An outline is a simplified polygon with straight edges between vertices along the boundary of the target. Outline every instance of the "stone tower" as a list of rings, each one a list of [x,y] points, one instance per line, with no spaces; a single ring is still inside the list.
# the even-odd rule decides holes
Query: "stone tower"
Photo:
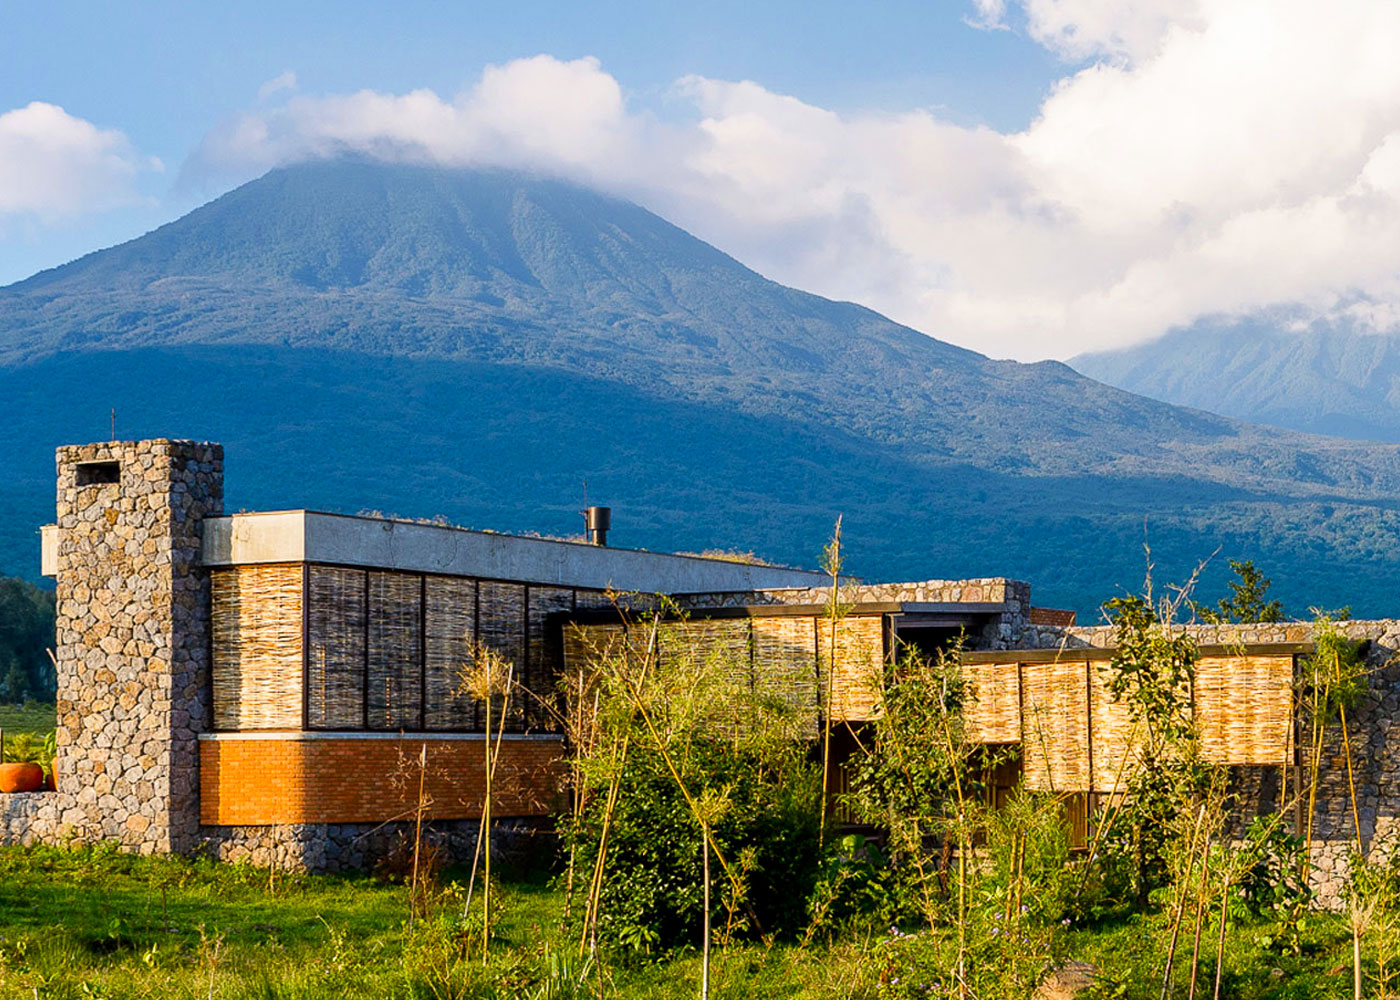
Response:
[[[206,726],[209,668],[209,577],[200,564],[201,520],[222,513],[223,448],[216,444],[161,439],[61,447],[57,452],[57,544],[56,561],[58,704],[57,753],[58,793],[45,811],[57,834],[70,831],[81,840],[112,839],[144,853],[189,850],[198,838],[198,735]]]

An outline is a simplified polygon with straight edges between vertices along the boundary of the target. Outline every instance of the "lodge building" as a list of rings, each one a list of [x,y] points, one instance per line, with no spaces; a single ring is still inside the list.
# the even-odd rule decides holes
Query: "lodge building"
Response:
[[[461,529],[440,524],[295,511],[223,514],[223,454],[217,444],[155,439],[62,447],[58,451],[56,521],[42,530],[43,572],[56,581],[58,693],[56,791],[0,796],[0,842],[112,839],[138,852],[195,852],[317,870],[368,864],[408,814],[405,764],[427,753],[428,820],[449,847],[470,844],[482,809],[485,706],[465,691],[460,676],[478,643],[498,652],[528,695],[506,702],[502,755],[491,807],[503,831],[526,837],[566,803],[565,736],[549,702],[559,672],[583,668],[598,649],[627,640],[630,614],[664,596],[681,612],[665,625],[670,637],[702,655],[715,651],[796,706],[814,739],[828,705],[832,723],[859,727],[878,711],[877,675],[902,643],[932,649],[962,635],[974,699],[965,713],[969,734],[983,743],[1019,747],[1020,766],[1006,780],[1061,793],[1082,818],[1121,789],[1134,738],[1124,708],[1107,694],[1100,667],[1112,653],[1107,629],[1076,627],[1072,615],[1032,608],[1029,584],[1000,578],[880,584],[841,581],[840,602],[848,608],[834,635],[825,617],[831,583],[819,572]],[[1295,697],[1297,659],[1311,649],[1307,625],[1192,627],[1203,649],[1192,699],[1204,756],[1231,767],[1256,808],[1277,808],[1301,772]],[[1400,751],[1388,728],[1400,709],[1400,684],[1388,656],[1400,643],[1400,622],[1345,622],[1347,633],[1372,641],[1373,691],[1352,736],[1363,773],[1362,842],[1390,843],[1400,796]],[[1315,846],[1324,882],[1337,876],[1356,834],[1329,767]]]

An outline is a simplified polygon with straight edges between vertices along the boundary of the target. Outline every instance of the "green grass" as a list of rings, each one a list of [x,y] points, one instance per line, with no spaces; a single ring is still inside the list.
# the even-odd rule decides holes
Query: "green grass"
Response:
[[[360,996],[417,998],[597,996],[597,977],[589,976],[588,990],[570,992],[564,972],[581,975],[576,940],[560,930],[562,897],[541,873],[515,875],[501,884],[500,921],[488,964],[480,964],[479,948],[461,946],[480,930],[476,922],[460,923],[460,895],[450,887],[439,896],[432,914],[409,929],[406,888],[362,875],[293,875],[203,860],[137,857],[102,848],[0,848],[0,997],[83,998],[169,998],[211,995],[229,1000]],[[848,946],[810,951],[745,945],[718,955],[712,972],[715,998],[837,997],[853,995],[859,974]],[[697,992],[699,961],[688,951],[656,962],[645,957],[617,963],[603,973],[606,995],[645,998],[693,997]],[[453,871],[445,879],[466,881],[465,873]]]
[[[43,735],[54,729],[56,724],[56,713],[54,705],[31,702],[22,706],[0,703],[0,727],[8,736],[24,732]]]
[[[578,941],[561,929],[562,896],[542,873],[516,873],[500,884],[500,920],[489,961],[481,963],[477,922],[460,923],[461,897],[451,880],[465,881],[465,872],[450,871],[429,915],[409,928],[406,888],[362,875],[298,875],[206,860],[139,857],[99,848],[0,848],[0,998],[222,998],[226,1000],[313,1000],[351,996],[398,998],[552,998],[598,996],[599,976],[577,962]],[[738,946],[716,952],[712,977],[713,998],[878,998],[926,995],[880,981],[883,931],[864,931],[829,945]],[[1238,1000],[1350,996],[1349,938],[1340,917],[1310,916],[1300,955],[1278,955],[1261,944],[1267,925],[1231,927],[1223,996]],[[1061,958],[1093,962],[1107,977],[1096,998],[1158,997],[1162,955],[1169,931],[1167,917],[1157,914],[1064,933]],[[663,956],[612,955],[600,979],[604,996],[661,1000],[698,996],[699,960],[694,949]],[[1184,997],[1191,942],[1184,933],[1178,952],[1177,995]],[[1203,974],[1197,996],[1210,996],[1210,978]],[[930,943],[945,957],[950,936]],[[1213,937],[1202,951],[1213,956]]]

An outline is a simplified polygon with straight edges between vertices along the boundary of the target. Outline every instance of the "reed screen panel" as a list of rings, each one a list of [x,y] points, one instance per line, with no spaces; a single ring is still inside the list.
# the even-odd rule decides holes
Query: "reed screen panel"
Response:
[[[726,676],[718,686],[737,685],[747,690],[751,687],[750,625],[748,619],[716,619],[664,624],[659,630],[657,638],[661,660],[679,675],[693,677],[698,681],[705,678],[714,679],[718,673]]]
[[[425,727],[430,730],[471,730],[481,726],[480,706],[466,693],[463,673],[471,668],[476,632],[477,584],[475,580],[440,576],[427,576],[424,583],[425,663]]]
[[[579,625],[571,623],[564,628],[564,670],[572,682],[580,672],[590,673],[590,666],[595,660],[626,655],[628,647],[626,626],[619,624]]]
[[[422,577],[403,573],[369,572],[368,577],[368,659],[366,728],[387,731],[423,729],[423,664]]]
[[[302,567],[299,563],[223,568],[212,570],[212,704],[214,728],[223,730],[298,729],[302,720]]]
[[[528,594],[527,649],[523,685],[532,695],[527,695],[524,707],[526,721],[534,727],[549,724],[552,718],[550,709],[556,707],[556,680],[558,665],[562,663],[562,635],[557,616],[571,612],[574,608],[574,591],[563,588],[531,587]]]
[[[825,619],[817,619],[817,643],[820,668],[819,682],[825,700],[825,687],[829,677],[833,678],[831,697],[831,717],[833,721],[857,722],[870,720],[876,716],[884,662],[884,618],[880,614],[841,618],[835,622],[835,654],[834,667],[831,653],[832,623]]]
[[[1281,765],[1287,763],[1291,754],[1294,664],[1292,654],[1263,656],[1202,657],[1197,663],[1195,685],[1195,714],[1202,757],[1211,762],[1236,765]]]
[[[1088,692],[1090,663],[1078,662],[1023,663],[1021,671],[1023,718],[1023,754],[1025,782],[1027,788],[1057,792],[1085,791],[1090,788],[1091,772]]]
[[[480,643],[494,650],[513,668],[513,681],[522,681],[527,648],[526,635],[526,587],[520,584],[483,581],[479,584],[478,627],[478,639]],[[506,716],[506,728],[515,731],[525,728],[525,696],[511,697]],[[499,718],[501,704],[498,698],[492,709],[492,717]]]
[[[785,704],[805,737],[814,739],[819,733],[819,698],[816,630],[821,623],[817,618],[781,616],[751,619],[755,696]]]
[[[466,692],[478,645],[494,650],[504,660],[514,684],[505,715],[506,732],[558,730],[558,721],[537,703],[554,691],[563,652],[557,615],[574,608],[574,592],[567,588],[403,572],[311,565],[308,571],[305,725],[312,729],[478,732],[485,726],[485,706]],[[501,720],[502,697],[493,702],[493,725]]]
[[[669,685],[665,699],[670,706],[701,720],[706,730],[719,735],[731,735],[751,724],[753,682],[750,625],[748,618],[685,621],[666,623],[658,629],[657,642],[660,669],[655,676],[662,685]]]
[[[1007,743],[1019,727],[1026,785],[1030,788],[1110,794],[1126,789],[1139,765],[1144,735],[1126,700],[1115,700],[1108,686],[1109,659],[1048,661],[1036,660],[993,662],[977,658],[963,665],[973,696],[963,711],[969,739],[986,744]],[[1229,765],[1286,765],[1293,756],[1294,662],[1293,652],[1201,656],[1196,663],[1193,687],[1180,693],[1189,700],[1202,760]]]
[[[362,728],[365,722],[365,689],[368,643],[367,573],[362,570],[312,565],[309,569],[306,717],[308,726],[315,729]]]
[[[1114,699],[1108,687],[1108,661],[1089,663],[1089,682],[1090,730],[1092,745],[1092,791],[1112,794],[1126,789],[1138,766],[1138,756],[1134,749],[1141,741],[1140,724],[1132,721],[1127,701]]]
[[[1019,664],[1012,663],[968,663],[963,666],[963,676],[968,686],[968,697],[963,708],[963,718],[967,738],[973,742],[987,744],[1008,744],[1021,742],[1021,718]]]

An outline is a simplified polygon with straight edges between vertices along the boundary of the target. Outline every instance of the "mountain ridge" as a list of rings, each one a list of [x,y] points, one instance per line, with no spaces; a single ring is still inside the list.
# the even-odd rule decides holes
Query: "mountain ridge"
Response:
[[[1336,325],[1315,325],[1302,331],[1282,330],[1259,322],[1222,326],[1210,324],[1172,332],[1149,343],[1119,350],[1080,355],[1069,362],[1075,369],[1097,380],[1177,405],[1206,408],[1233,418],[1311,433],[1382,442],[1400,442],[1400,343],[1395,336]]]
[[[145,236],[0,289],[0,388],[24,407],[25,423],[0,432],[0,452],[27,517],[41,517],[52,474],[50,446],[72,436],[105,437],[108,409],[117,406],[122,436],[184,434],[224,440],[236,471],[242,454],[252,475],[229,483],[239,506],[311,505],[284,492],[291,482],[331,510],[367,506],[520,530],[569,531],[580,480],[606,486],[639,545],[652,548],[754,548],[783,562],[815,563],[826,526],[841,512],[865,553],[851,552],[864,576],[1017,574],[1044,586],[1047,600],[1086,609],[1141,579],[1144,517],[1155,552],[1183,574],[1215,548],[1268,563],[1285,594],[1318,603],[1344,591],[1344,568],[1357,572],[1376,603],[1398,559],[1372,542],[1400,526],[1400,450],[1260,429],[1230,418],[1162,403],[1089,380],[1063,364],[1002,362],[935,340],[863,308],[780,286],[642,208],[560,182],[500,171],[457,171],[339,161],[276,170]],[[0,541],[0,567],[30,564],[14,534]],[[1322,540],[1339,555],[1336,567],[1317,558]]]

